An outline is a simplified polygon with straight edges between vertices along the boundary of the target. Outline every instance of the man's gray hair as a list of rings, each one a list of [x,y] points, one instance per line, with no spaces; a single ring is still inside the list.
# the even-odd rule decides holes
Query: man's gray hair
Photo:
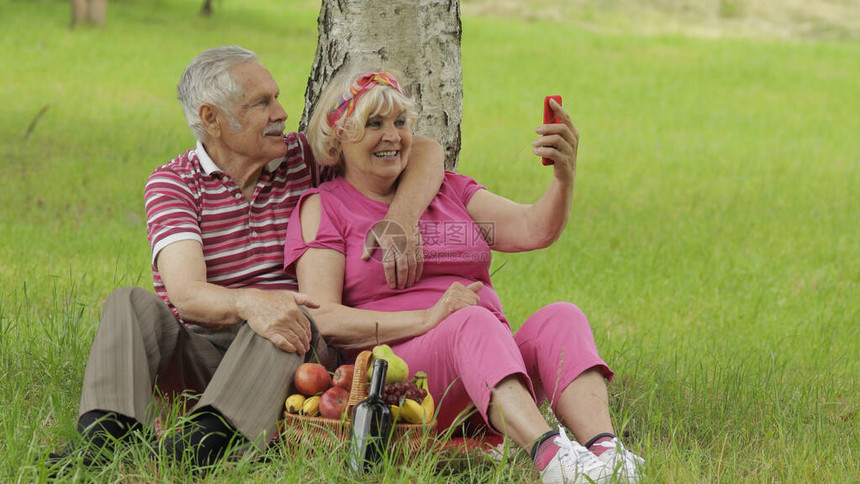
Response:
[[[233,66],[250,61],[260,62],[257,55],[251,51],[235,45],[213,48],[205,51],[196,56],[187,66],[178,84],[177,91],[189,127],[196,138],[203,141],[206,135],[199,114],[199,107],[206,102],[215,106],[227,115],[232,128],[236,129],[238,125],[230,110],[243,93],[242,87],[234,81],[229,71]]]

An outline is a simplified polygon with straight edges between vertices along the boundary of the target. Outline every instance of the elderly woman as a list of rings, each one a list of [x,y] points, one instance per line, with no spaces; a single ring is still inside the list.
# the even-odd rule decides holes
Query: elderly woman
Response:
[[[553,175],[545,194],[533,205],[518,204],[491,192],[468,177],[448,172],[438,193],[418,223],[426,248],[422,279],[404,290],[380,285],[382,264],[362,258],[365,238],[387,211],[408,161],[413,137],[414,105],[393,76],[382,71],[338,77],[325,90],[310,122],[308,137],[318,163],[336,166],[339,176],[302,196],[299,215],[289,222],[285,250],[285,269],[297,275],[301,291],[311,296],[321,307],[310,311],[323,336],[348,359],[377,344],[386,343],[414,369],[428,372],[430,393],[439,401],[438,426],[444,430],[463,410],[474,404],[484,425],[530,450],[543,482],[571,483],[609,480],[614,474],[635,483],[642,459],[625,450],[612,431],[605,380],[614,374],[599,356],[588,321],[577,307],[568,303],[553,303],[530,316],[516,333],[512,333],[489,277],[491,250],[514,252],[544,248],[557,239],[566,224],[572,202],[578,134],[566,112],[556,102],[551,105],[563,123],[538,126],[534,154],[553,160]],[[549,399],[553,412],[578,441],[570,441],[563,426],[554,432],[539,411],[538,403]],[[485,240],[477,224],[494,226],[493,240]]]

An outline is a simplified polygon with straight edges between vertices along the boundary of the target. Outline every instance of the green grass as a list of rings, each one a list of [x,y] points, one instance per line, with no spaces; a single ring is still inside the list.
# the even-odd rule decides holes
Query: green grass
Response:
[[[496,255],[496,287],[515,326],[541,305],[561,299],[577,303],[590,317],[601,352],[618,373],[610,388],[613,415],[627,445],[648,459],[647,472],[653,482],[855,482],[860,480],[860,329],[860,196],[859,95],[860,45],[851,41],[712,40],[674,35],[642,35],[587,31],[562,23],[467,16],[463,18],[464,118],[460,169],[497,192],[526,203],[539,196],[551,175],[529,151],[544,94],[560,93],[581,134],[576,197],[570,227],[552,248],[531,254]],[[315,46],[317,5],[312,2],[218,2],[212,20],[198,19],[199,0],[112,1],[105,28],[68,30],[68,2],[0,0],[0,167],[0,482],[29,481],[46,477],[32,459],[72,438],[83,369],[104,299],[115,286],[151,284],[141,191],[148,172],[193,144],[173,91],[180,72],[192,56],[209,46],[237,43],[255,50],[279,81],[292,130],[296,127]],[[479,459],[452,459],[430,454],[407,467],[389,466],[377,482],[512,482],[535,479],[527,457],[521,451],[498,468]],[[211,478],[230,481],[345,481],[345,472],[307,446],[272,448],[268,465],[247,459],[221,466]],[[187,469],[150,461],[141,446],[129,449],[104,470],[77,469],[71,477],[85,481],[180,480]],[[23,139],[32,119],[48,106],[29,138]]]

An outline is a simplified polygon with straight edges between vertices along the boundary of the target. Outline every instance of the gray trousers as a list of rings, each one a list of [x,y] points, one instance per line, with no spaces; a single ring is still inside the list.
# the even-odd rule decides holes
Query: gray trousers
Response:
[[[325,344],[312,320],[311,350],[304,356],[283,351],[256,333],[245,323],[223,330],[212,331],[196,326],[185,326],[179,322],[165,303],[153,293],[134,286],[114,290],[106,303],[98,331],[92,346],[84,377],[79,415],[93,410],[112,411],[132,418],[150,427],[158,413],[151,404],[154,386],[169,396],[188,391],[201,395],[193,410],[209,406],[215,408],[247,439],[262,449],[277,433],[277,425],[296,370],[304,361],[319,361],[331,370],[337,365],[337,352]]]

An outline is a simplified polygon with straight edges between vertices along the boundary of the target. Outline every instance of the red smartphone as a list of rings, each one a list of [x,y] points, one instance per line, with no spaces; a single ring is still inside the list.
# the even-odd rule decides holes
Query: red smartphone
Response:
[[[559,105],[562,105],[562,97],[559,95],[553,95],[549,96],[546,96],[544,101],[543,116],[543,124],[554,124],[562,122],[552,109],[549,102],[551,98],[556,101]],[[546,158],[542,158],[542,164],[546,166],[554,164],[553,161]]]

